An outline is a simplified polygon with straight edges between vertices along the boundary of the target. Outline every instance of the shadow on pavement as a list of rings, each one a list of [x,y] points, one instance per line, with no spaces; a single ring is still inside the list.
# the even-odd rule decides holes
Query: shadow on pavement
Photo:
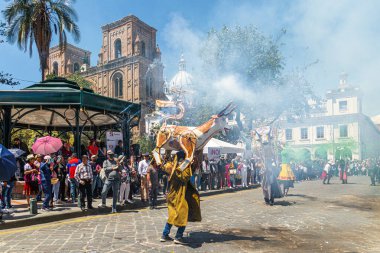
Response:
[[[265,237],[259,236],[245,236],[238,233],[237,234],[225,233],[219,233],[202,231],[200,232],[192,232],[190,237],[188,243],[183,246],[187,246],[191,248],[198,248],[202,247],[203,243],[221,243],[231,241],[268,241]]]
[[[315,201],[319,198],[311,196],[310,196],[303,194],[288,194],[287,197],[300,197],[305,198],[312,201]]]
[[[275,200],[274,205],[286,206],[290,206],[296,204],[296,202],[282,201],[276,201]]]

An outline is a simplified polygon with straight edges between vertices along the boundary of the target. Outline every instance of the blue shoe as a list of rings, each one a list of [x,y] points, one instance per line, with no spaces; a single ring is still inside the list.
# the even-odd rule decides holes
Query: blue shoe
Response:
[[[170,236],[166,235],[168,236],[162,235],[160,239],[161,242],[173,241],[173,240]]]

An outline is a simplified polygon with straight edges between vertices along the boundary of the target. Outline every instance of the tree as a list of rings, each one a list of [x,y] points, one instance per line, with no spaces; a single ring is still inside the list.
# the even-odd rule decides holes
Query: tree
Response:
[[[9,26],[6,34],[9,42],[13,43],[17,42],[17,46],[25,51],[29,50],[30,57],[32,54],[33,42],[36,45],[40,61],[40,67],[42,79],[44,81],[44,75],[48,68],[48,63],[49,49],[53,34],[58,35],[60,48],[63,52],[67,42],[66,32],[71,33],[75,41],[79,41],[80,35],[79,29],[76,23],[77,15],[74,9],[70,6],[70,2],[66,0],[14,0],[3,12],[6,20]]]
[[[215,98],[211,103],[215,103],[216,97],[222,97],[225,102],[232,101],[238,105],[237,114],[237,119],[240,129],[244,131],[243,136],[249,140],[250,131],[254,128],[270,124],[280,117],[300,117],[305,115],[309,108],[308,100],[313,96],[311,87],[304,77],[303,72],[298,70],[288,73],[284,73],[284,58],[281,52],[281,39],[286,33],[285,29],[281,31],[278,36],[272,37],[266,36],[253,26],[243,26],[229,27],[225,26],[219,30],[214,29],[210,31],[200,50],[200,55],[203,63],[202,70],[207,79],[206,89],[202,90],[208,97]],[[245,116],[245,124],[240,123],[242,114]],[[214,86],[207,83],[216,83]]]
[[[280,50],[280,40],[285,31],[283,30],[276,40],[274,40],[265,36],[255,27],[251,25],[243,27],[238,26],[234,27],[229,27],[225,26],[219,31],[213,29],[209,32],[208,36],[201,49],[201,54],[204,64],[204,69],[206,72],[218,75],[221,73],[230,73],[239,74],[249,82],[252,87],[259,84],[264,84],[272,81],[279,77],[284,66],[283,59]]]
[[[155,143],[153,139],[148,136],[140,136],[138,143],[140,147],[140,152],[143,153],[152,152],[155,147]]]
[[[93,83],[85,79],[84,77],[77,73],[73,73],[65,77],[67,80],[72,81],[78,84],[80,87],[92,89],[91,86],[92,88]],[[53,79],[57,77],[57,75],[53,74],[50,74],[46,75],[46,80],[49,80]]]
[[[80,87],[87,88],[91,88],[93,84],[93,83],[85,79],[84,77],[77,73],[73,73],[68,76],[67,77],[68,80],[76,82]]]
[[[19,84],[19,82],[18,82],[13,79],[11,74],[6,73],[2,71],[0,71],[0,84],[11,85],[9,86],[14,86]],[[0,43],[2,43],[5,41],[1,38],[5,36],[6,32],[6,24],[0,21]]]

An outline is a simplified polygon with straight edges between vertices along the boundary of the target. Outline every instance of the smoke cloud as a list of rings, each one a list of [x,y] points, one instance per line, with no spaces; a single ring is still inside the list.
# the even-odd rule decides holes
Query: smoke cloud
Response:
[[[213,28],[219,29],[223,24],[230,25],[254,25],[267,36],[275,38],[280,33],[281,29],[286,29],[287,33],[282,41],[284,45],[280,48],[285,58],[285,73],[302,72],[317,94],[323,97],[327,90],[338,88],[339,76],[343,71],[348,73],[348,83],[361,88],[363,95],[363,112],[369,115],[374,115],[380,113],[377,96],[380,92],[378,73],[380,65],[380,35],[378,28],[380,17],[377,12],[380,8],[380,1],[367,1],[363,2],[351,0],[341,1],[303,1],[299,0],[282,3],[278,1],[265,1],[261,2],[243,1],[238,2],[222,1],[212,10],[206,30]],[[220,73],[219,77],[209,77],[202,75],[199,53],[200,42],[207,36],[207,32],[195,29],[190,20],[178,14],[174,14],[164,30],[164,38],[169,50],[163,54],[169,79],[177,70],[179,55],[183,53],[187,62],[188,70],[194,77],[198,90],[218,92],[218,96],[212,96],[222,102],[237,97],[244,100],[263,99],[261,91],[248,90],[247,85],[239,76],[233,73]],[[272,91],[266,91],[267,100],[274,101],[279,94]]]

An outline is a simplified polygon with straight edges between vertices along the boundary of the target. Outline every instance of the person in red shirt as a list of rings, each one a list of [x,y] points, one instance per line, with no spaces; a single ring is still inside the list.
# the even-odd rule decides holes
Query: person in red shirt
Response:
[[[70,189],[71,199],[72,203],[75,203],[76,192],[77,184],[75,177],[75,172],[77,167],[81,162],[81,160],[77,158],[77,154],[75,153],[74,152],[69,160],[68,159],[67,170],[69,171],[69,175]]]
[[[64,142],[63,147],[62,145],[61,153],[64,158],[67,158],[71,156],[72,155],[71,146],[70,148],[70,143],[68,142]]]
[[[90,145],[88,147],[89,157],[94,156],[92,155],[98,156],[99,150],[99,148],[96,143],[96,140],[92,140],[90,143]]]

